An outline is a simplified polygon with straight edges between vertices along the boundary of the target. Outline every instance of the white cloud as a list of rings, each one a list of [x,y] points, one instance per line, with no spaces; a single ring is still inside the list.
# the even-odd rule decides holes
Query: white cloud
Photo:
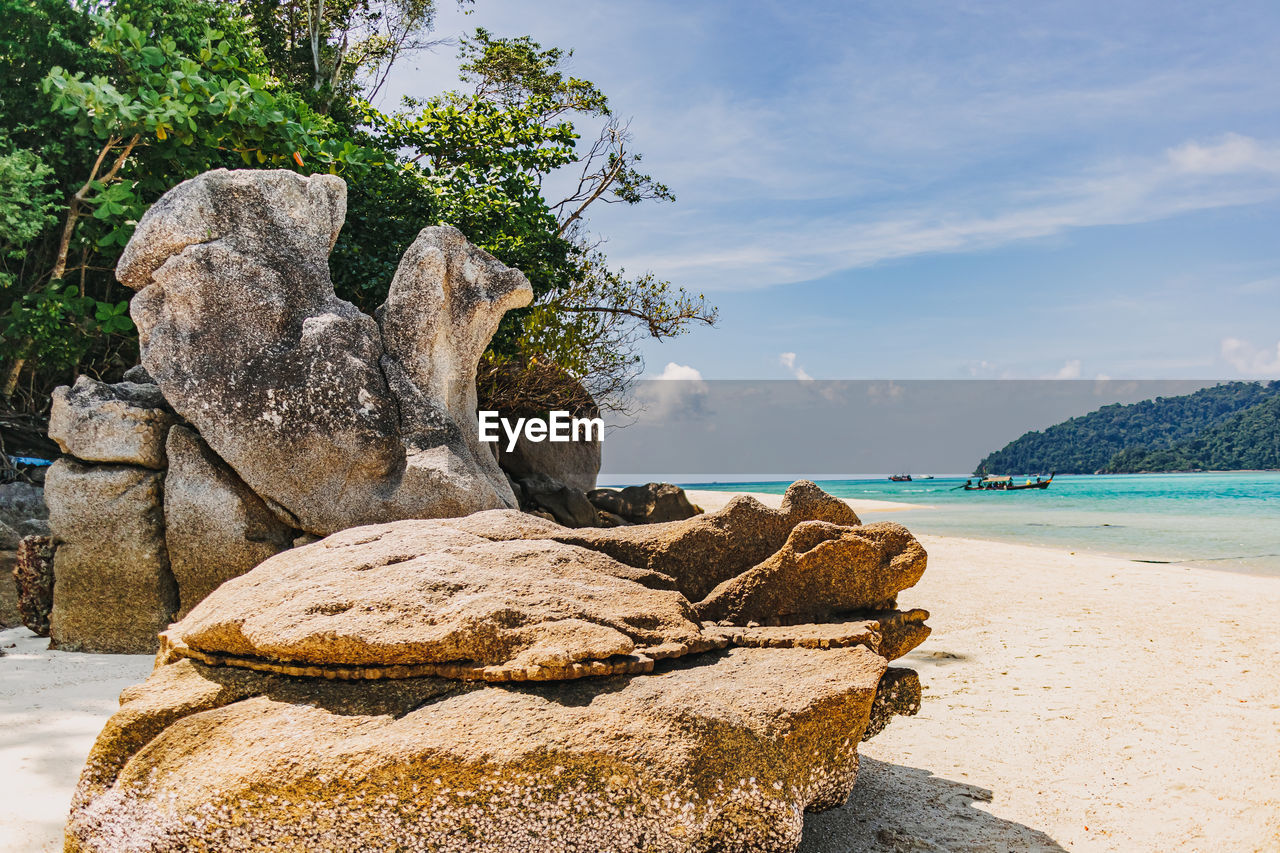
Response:
[[[699,370],[691,366],[681,365],[674,362],[669,362],[660,375],[652,378],[660,380],[695,380],[700,381],[703,377]]]
[[[1255,376],[1273,376],[1280,375],[1280,341],[1272,348],[1254,346],[1251,342],[1231,337],[1227,337],[1221,341],[1221,356],[1240,373]]]
[[[1249,171],[1280,172],[1280,152],[1273,146],[1269,147],[1252,138],[1229,132],[1218,143],[1207,145],[1193,141],[1168,150],[1167,155],[1170,163],[1178,170],[1185,173],[1215,175],[1230,174]]]
[[[1064,380],[1075,379],[1080,379],[1082,372],[1082,361],[1078,359],[1072,359],[1066,361],[1060,369],[1055,373],[1045,378]]]
[[[642,381],[634,388],[635,400],[644,412],[644,417],[650,421],[679,420],[706,412],[708,389],[700,371],[691,366],[668,362],[660,375],[649,379],[666,381]]]
[[[796,364],[797,355],[793,352],[785,352],[780,354],[779,359],[780,363],[790,371],[797,380],[804,381],[812,381],[813,377],[806,372],[803,367]]]
[[[810,213],[763,214],[747,223],[710,218],[699,222],[668,212],[641,231],[659,239],[647,244],[659,249],[620,252],[629,267],[651,269],[657,274],[703,290],[744,290],[815,279],[846,269],[867,267],[889,260],[927,254],[979,251],[1027,240],[1054,236],[1078,228],[1138,224],[1203,210],[1261,203],[1280,199],[1280,140],[1260,140],[1234,134],[1209,142],[1192,141],[1140,158],[1127,158],[1093,165],[1076,173],[1043,178],[1033,185],[1023,181],[984,185],[981,192],[960,192],[899,205],[890,200],[864,206],[865,213],[814,218]]]

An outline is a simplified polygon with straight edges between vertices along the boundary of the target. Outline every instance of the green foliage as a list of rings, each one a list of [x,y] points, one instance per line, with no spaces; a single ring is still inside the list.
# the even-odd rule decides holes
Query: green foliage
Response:
[[[59,374],[95,360],[103,369],[132,362],[135,335],[127,313],[128,294],[115,282],[111,270],[145,208],[172,185],[216,166],[261,166],[360,175],[386,156],[354,143],[345,132],[265,73],[262,57],[225,5],[188,0],[123,0],[115,9],[136,11],[140,19],[79,14],[71,6],[34,2],[24,4],[27,21],[42,20],[54,29],[46,38],[12,42],[17,53],[2,63],[4,77],[29,90],[14,92],[12,100],[40,104],[43,114],[24,108],[1,117],[20,139],[39,147],[24,154],[46,164],[38,173],[43,195],[28,202],[42,204],[41,227],[6,245],[6,257],[23,259],[20,270],[7,268],[0,328],[0,354],[8,361],[7,393],[24,365],[31,364],[56,383]],[[37,81],[32,70],[40,65],[40,51],[68,61],[47,65]],[[59,27],[85,41],[81,48],[58,34]],[[228,20],[229,30],[209,29],[209,21]],[[12,192],[31,194],[23,185]],[[179,39],[192,47],[185,53]]]
[[[1235,413],[1217,425],[1207,428],[1196,436],[1162,449],[1131,448],[1116,454],[1105,467],[1104,473],[1158,472],[1204,470],[1218,471],[1237,470],[1280,469],[1280,393],[1273,394],[1265,400]],[[1280,392],[1280,383],[1272,383],[1270,387]]]
[[[611,270],[600,252],[580,252],[578,274],[570,287],[552,291],[535,301],[515,342],[514,352],[528,355],[556,365],[575,377],[583,377],[590,393],[603,405],[618,405],[627,386],[644,365],[635,345],[643,337],[662,339],[679,334],[691,317],[712,324],[716,319],[716,309],[707,305],[702,294],[694,297],[651,274],[630,278],[624,270]]]
[[[527,108],[534,99],[542,105],[545,120],[550,121],[567,111],[602,117],[610,113],[606,96],[590,81],[564,75],[559,67],[573,56],[573,51],[554,48],[545,49],[529,37],[499,38],[486,29],[478,27],[473,37],[462,39],[459,57],[462,61],[459,67],[463,81],[472,85],[476,99],[493,102],[505,109]]]
[[[1153,451],[1163,451],[1190,440],[1225,422],[1233,415],[1280,394],[1280,383],[1233,382],[1206,388],[1189,395],[1150,400],[1128,405],[1114,404],[1040,431],[1029,432],[982,460],[974,473],[995,475],[1053,471],[1075,474],[1135,470],[1135,465]],[[1139,470],[1163,470],[1142,466]]]
[[[462,45],[462,76],[474,91],[444,93],[385,114],[369,105],[397,58],[425,47],[435,9],[432,0],[0,0],[0,274],[0,397],[11,394],[20,376],[30,377],[30,395],[19,404],[41,409],[49,389],[81,371],[99,375],[123,369],[136,359],[136,336],[126,310],[130,294],[114,281],[114,265],[145,209],[170,187],[211,168],[286,168],[348,176],[348,217],[330,260],[337,293],[370,313],[383,301],[402,254],[422,226],[447,223],[531,279],[536,306],[506,315],[492,344],[491,363],[542,363],[595,381],[593,388],[614,389],[638,370],[637,339],[678,334],[691,322],[712,322],[715,311],[667,283],[612,270],[581,233],[591,204],[673,200],[670,189],[638,170],[629,135],[596,85],[563,72],[570,52],[480,30]],[[553,204],[542,193],[547,176],[572,168],[580,170],[575,192]],[[593,141],[584,144],[574,122],[604,121]]]
[[[240,0],[233,4],[245,13],[268,64],[288,88],[303,95],[318,111],[348,120],[351,100],[362,96],[372,99],[384,83],[392,66],[402,57],[435,45],[427,36],[435,20],[434,0]]]
[[[55,222],[58,194],[51,185],[53,171],[35,152],[21,149],[7,153],[0,153],[0,265],[7,260],[19,260],[25,256],[24,247],[38,236],[41,231]],[[6,267],[0,275],[9,277],[13,275]],[[6,147],[0,141],[0,152]]]

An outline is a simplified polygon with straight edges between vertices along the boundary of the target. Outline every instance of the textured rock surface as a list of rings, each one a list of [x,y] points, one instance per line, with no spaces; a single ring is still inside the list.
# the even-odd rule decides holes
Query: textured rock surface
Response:
[[[741,624],[748,621],[793,620],[799,617],[813,622],[841,612],[892,607],[899,591],[916,584],[926,568],[926,552],[903,525],[886,522],[852,528],[815,520],[797,524],[780,550],[750,570],[723,582],[695,606],[700,618]]]
[[[61,386],[53,392],[48,435],[56,441],[63,452],[85,461],[132,464],[155,469],[165,468],[165,442],[169,428],[178,420],[155,385],[127,382],[111,385],[81,375],[71,387]]]
[[[541,510],[548,513],[559,523],[565,526],[577,528],[599,526],[598,511],[587,498],[585,492],[540,473],[530,473],[516,480],[522,510],[531,511]]]
[[[169,432],[166,450],[170,466],[164,482],[165,537],[171,570],[178,588],[180,606],[175,618],[181,618],[223,582],[245,573],[276,553],[292,547],[295,531],[282,523],[250,489],[224,464],[190,428],[178,426]]]
[[[28,536],[21,541],[17,549],[15,565],[12,571],[13,585],[16,596],[16,605],[22,624],[39,636],[48,637],[50,632],[50,616],[53,604],[54,578],[54,548],[51,536]]]
[[[53,464],[46,481],[45,494],[56,543],[54,603],[51,619],[52,646],[73,651],[132,653],[153,653],[158,647],[157,633],[166,627],[177,607],[177,591],[170,572],[163,533],[161,472],[130,466],[86,465],[64,458]]]
[[[594,489],[589,491],[588,498],[599,509],[625,519],[631,523],[644,524],[683,520],[697,515],[701,510],[691,503],[681,488],[669,483],[649,483],[644,485],[626,487],[620,490],[610,489]]]
[[[772,510],[751,497],[739,496],[715,514],[700,515],[681,521],[617,528],[568,532],[556,535],[558,540],[582,545],[605,552],[625,563],[673,577],[679,590],[691,601],[699,602],[722,582],[741,574],[781,549],[794,527],[804,521],[823,521],[846,526],[861,524],[855,512],[844,502],[827,494],[809,481],[799,481],[786,490],[780,510]]]
[[[728,639],[733,646],[760,647],[837,648],[855,646],[862,646],[875,651],[887,660],[895,660],[915,648],[928,637],[930,630],[923,622],[929,617],[927,611],[916,609],[908,611],[885,611],[866,615],[862,618],[826,623],[804,623],[781,626],[717,626],[716,630]]]
[[[405,255],[377,321],[335,296],[326,260],[345,216],[345,183],[329,175],[303,177],[288,171],[216,171],[186,181],[164,195],[142,218],[116,269],[121,282],[139,291],[131,303],[145,367],[172,406],[287,525],[320,535],[367,523],[398,519],[450,516],[514,505],[514,497],[490,452],[478,452],[474,382],[476,360],[506,310],[527,304],[533,294],[525,277],[465,241],[455,228],[425,228]]]
[[[594,490],[602,459],[600,441],[588,441],[552,442],[548,441],[532,442],[525,438],[522,434],[512,451],[506,451],[504,446],[500,459],[501,467],[515,478],[523,478],[533,474],[542,474],[585,494]]]
[[[337,669],[392,670],[385,674],[402,676],[436,669],[402,670],[436,664],[442,673],[489,679],[540,680],[574,675],[596,674],[589,664],[632,655],[664,657],[712,647],[718,641],[704,637],[687,601],[675,591],[655,590],[615,575],[608,556],[545,539],[495,541],[438,521],[412,521],[354,529],[274,557],[246,575],[227,582],[166,634],[167,643],[179,652]],[[613,661],[633,671],[635,660]]]
[[[165,633],[152,677],[122,694],[122,706],[99,737],[80,780],[67,830],[68,851],[246,850],[283,849],[521,853],[558,850],[777,853],[796,849],[805,812],[843,803],[857,775],[857,745],[896,714],[914,714],[921,698],[918,677],[887,665],[927,636],[924,611],[868,610],[917,578],[925,557],[910,535],[896,525],[858,526],[847,506],[803,482],[789,491],[780,511],[741,501],[714,515],[660,525],[660,536],[601,538],[524,513],[502,509],[455,519],[404,521],[349,530],[277,555],[220,587]],[[717,585],[714,599],[794,625],[697,621],[698,608],[657,565],[672,567],[684,581],[720,575],[763,550],[763,555]],[[722,553],[720,562],[693,573],[690,561]]]
[[[662,673],[537,685],[473,686],[433,679],[363,684],[297,681],[181,662],[160,667],[147,683],[130,691],[95,747],[78,790],[68,831],[68,851],[138,851],[193,849],[431,850],[536,853],[540,851],[714,851],[750,853],[793,850],[800,838],[804,809],[844,802],[857,775],[856,747],[867,725],[884,660],[863,648],[818,651],[799,649],[736,649],[698,665],[681,660]]]
[[[16,585],[10,581],[16,566],[19,544],[23,537],[29,535],[48,535],[47,521],[48,511],[43,499],[43,490],[41,486],[19,481],[0,485],[0,628],[16,627],[24,622],[20,609],[20,597]]]

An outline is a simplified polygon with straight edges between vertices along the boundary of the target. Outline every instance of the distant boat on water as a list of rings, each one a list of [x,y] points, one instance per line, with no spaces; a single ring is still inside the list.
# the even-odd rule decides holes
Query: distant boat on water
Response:
[[[985,476],[976,484],[968,479],[963,486],[964,490],[997,491],[1006,491],[1036,489],[1047,489],[1057,472],[1053,472],[1046,480],[1037,476],[1033,482],[1028,476],[1026,483],[1016,484],[1011,476]]]
[[[897,474],[895,475],[891,475],[888,479],[893,482],[911,482],[912,478],[910,474]]]

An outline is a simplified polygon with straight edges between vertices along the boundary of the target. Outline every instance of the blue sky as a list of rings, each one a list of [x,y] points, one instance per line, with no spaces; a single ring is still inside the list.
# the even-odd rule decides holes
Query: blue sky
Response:
[[[705,294],[721,308],[719,326],[645,349],[650,376],[676,364],[713,378],[954,378],[1204,378],[1280,376],[1280,3],[1146,2],[626,2],[479,0],[469,16],[442,0],[437,34],[452,37],[479,26],[575,50],[570,70],[599,84],[631,129],[647,170],[673,187],[677,203],[605,207],[589,220],[612,260],[632,272],[648,271]],[[400,93],[426,95],[455,85],[455,50],[447,48],[408,61],[392,82],[388,107]]]

